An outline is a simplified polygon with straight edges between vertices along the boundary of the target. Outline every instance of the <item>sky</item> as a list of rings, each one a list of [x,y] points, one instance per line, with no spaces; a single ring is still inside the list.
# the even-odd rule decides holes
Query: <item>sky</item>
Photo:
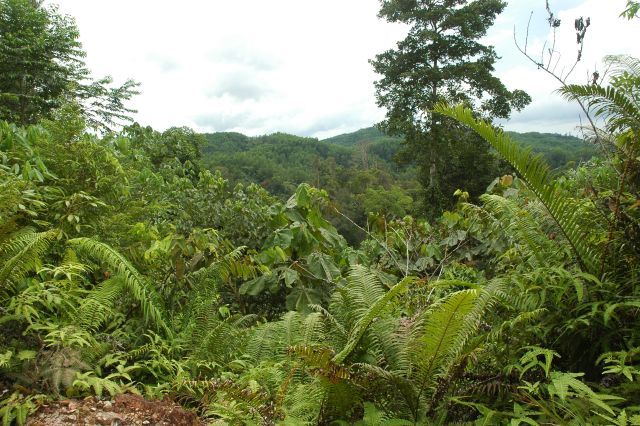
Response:
[[[384,118],[385,111],[377,107],[373,82],[378,79],[368,60],[393,46],[406,35],[406,26],[386,22],[378,18],[379,0],[181,0],[56,0],[61,12],[75,17],[87,55],[86,62],[96,77],[112,75],[117,83],[130,78],[140,82],[141,93],[131,103],[138,111],[134,120],[159,130],[174,126],[187,126],[201,132],[234,131],[253,136],[277,132],[324,138],[370,126]],[[537,59],[549,34],[543,0],[511,0],[490,31],[484,41],[495,46],[500,59],[496,66],[496,73],[509,89],[523,89],[531,95],[533,102],[502,125],[509,130],[573,133],[580,122],[579,110],[555,94],[558,84],[518,52],[514,43],[514,27],[519,41],[524,42],[527,24],[532,11],[528,48]],[[640,57],[640,26],[638,21],[628,22],[618,17],[626,0],[550,0],[550,7],[562,21],[556,45],[562,56],[556,70],[571,67],[577,52],[573,24],[575,16],[591,17],[582,60],[569,82],[585,83],[593,70],[602,71],[601,59],[606,55],[623,53]]]

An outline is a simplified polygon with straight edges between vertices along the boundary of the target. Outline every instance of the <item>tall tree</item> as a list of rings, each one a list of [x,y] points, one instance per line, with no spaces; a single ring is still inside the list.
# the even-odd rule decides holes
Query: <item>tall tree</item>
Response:
[[[79,41],[79,32],[73,18],[59,13],[55,6],[43,7],[40,2],[32,0],[0,0],[0,119],[23,124],[32,124],[43,118],[50,118],[54,110],[67,103],[77,104],[91,127],[107,131],[120,122],[128,120],[128,114],[134,111],[126,107],[124,103],[137,93],[136,88],[137,84],[130,80],[118,87],[111,87],[112,80],[108,77],[92,81],[84,62],[85,53]]]
[[[428,112],[439,102],[445,100],[469,105],[485,117],[508,118],[513,108],[518,110],[530,103],[530,97],[521,90],[509,91],[499,79],[492,74],[497,57],[493,47],[484,45],[479,41],[507,4],[501,0],[382,0],[379,16],[390,22],[401,22],[410,26],[407,36],[396,47],[376,56],[371,62],[374,68],[383,77],[375,83],[378,105],[387,109],[386,119],[379,126],[390,135],[401,135],[405,137],[404,158],[418,163],[420,170],[420,180],[424,190],[425,209],[432,215],[436,214],[450,203],[455,188],[471,181],[480,182],[491,177],[486,174],[493,159],[486,144],[450,120]]]

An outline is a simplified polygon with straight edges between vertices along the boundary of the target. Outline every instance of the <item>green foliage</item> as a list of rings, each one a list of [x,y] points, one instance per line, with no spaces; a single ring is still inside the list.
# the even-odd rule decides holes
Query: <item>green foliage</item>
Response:
[[[44,118],[52,118],[54,111],[69,102],[75,103],[81,110],[90,126],[102,130],[110,130],[121,121],[129,121],[128,114],[134,111],[124,106],[124,102],[137,93],[136,88],[137,84],[129,80],[119,87],[108,87],[113,82],[110,77],[94,80],[89,79],[90,72],[84,65],[85,52],[81,48],[78,29],[73,18],[60,14],[55,6],[46,7],[28,0],[3,0],[0,4],[0,105],[0,119],[24,125],[34,123]]]
[[[306,183],[327,190],[332,200],[332,208],[326,212],[329,219],[350,242],[360,241],[365,236],[343,217],[334,212],[334,208],[364,227],[368,213],[382,210],[390,217],[401,217],[414,211],[413,194],[417,186],[414,170],[401,170],[394,162],[393,158],[400,145],[396,139],[382,139],[369,143],[365,140],[358,140],[357,146],[343,146],[330,140],[322,141],[278,133],[271,135],[250,138],[240,134],[217,133],[206,135],[207,141],[203,148],[203,162],[208,168],[218,170],[232,182],[257,183],[282,200],[286,200],[299,184]],[[370,202],[370,192],[379,194],[377,202]],[[391,200],[384,199],[389,194],[395,198]]]
[[[58,234],[56,229],[39,233],[34,232],[33,229],[26,228],[0,246],[0,257],[3,261],[3,265],[0,271],[0,282],[2,285],[1,290],[12,290],[19,280],[23,279],[27,273],[36,271],[41,264],[41,257]]]
[[[158,304],[157,299],[152,290],[149,289],[143,277],[138,272],[123,256],[107,245],[87,238],[76,238],[68,242],[81,253],[86,254],[94,258],[106,266],[117,277],[122,278],[122,286],[128,290],[133,298],[140,306],[146,321],[167,333],[171,333],[163,318],[162,311]]]
[[[536,369],[542,370],[543,374],[542,378],[532,382],[525,380],[514,394],[513,410],[509,412],[497,412],[477,404],[455,401],[473,407],[483,413],[483,419],[479,422],[493,420],[510,421],[510,424],[538,424],[550,422],[556,424],[620,424],[627,425],[627,415],[625,410],[621,410],[615,406],[621,399],[614,396],[597,393],[579,379],[584,374],[580,373],[569,373],[550,370],[555,353],[541,348],[530,348],[522,357],[517,367],[521,373],[521,377],[526,373]],[[544,358],[544,362],[539,361],[540,357]]]
[[[584,226],[584,208],[574,201],[562,196],[557,183],[552,180],[549,167],[539,156],[532,155],[531,151],[523,150],[504,133],[496,129],[484,120],[478,120],[474,118],[471,110],[462,106],[450,108],[440,104],[434,111],[455,118],[477,132],[495,148],[515,169],[544,205],[558,225],[560,229],[575,251],[582,267],[589,273],[598,274],[601,262],[598,248],[591,246],[586,242],[590,239],[583,237],[594,231]]]
[[[380,313],[387,303],[399,294],[405,291],[414,279],[407,277],[397,284],[388,292],[373,304],[370,308],[358,321],[355,325],[354,329],[350,334],[349,340],[343,350],[334,357],[334,361],[340,363],[344,361],[354,350],[367,329],[371,323]],[[366,276],[362,271],[354,270],[352,273],[352,279],[375,279],[375,276]]]
[[[78,40],[79,33],[72,18],[59,15],[56,10],[36,6],[31,2],[19,0],[7,0],[0,3],[0,26],[2,35],[2,64],[0,90],[2,94],[1,115],[4,120],[25,124],[35,123],[40,117],[45,116],[60,103],[70,84],[84,78],[86,72],[81,65],[84,53]],[[26,44],[30,49],[23,49]]]
[[[255,138],[229,133],[202,136],[185,127],[159,132],[137,125],[101,137],[83,132],[91,119],[78,101],[33,112],[42,125],[25,127],[0,122],[0,414],[5,424],[23,423],[45,399],[139,392],[150,398],[174,397],[213,422],[236,424],[349,424],[372,425],[437,424],[639,424],[640,315],[638,203],[638,61],[627,57],[613,57],[611,87],[569,86],[563,94],[583,101],[605,124],[599,133],[606,155],[573,168],[553,171],[535,152],[550,136],[528,135],[523,147],[466,108],[436,108],[442,116],[425,112],[423,135],[436,130],[436,145],[455,151],[451,178],[452,208],[429,221],[415,215],[414,170],[401,170],[391,163],[402,142],[370,129],[324,142],[281,134]],[[391,88],[393,125],[414,141],[421,140],[398,114],[447,98],[481,106],[478,113],[499,116],[526,100],[521,94],[509,93],[489,74],[494,52],[476,42],[504,5],[499,1],[444,3],[383,1],[383,16],[412,24],[408,39],[378,61],[401,55],[410,67],[437,51],[432,42],[442,41],[450,62],[425,71],[437,87],[435,94],[414,85]],[[487,168],[463,186],[460,171],[488,151],[466,144],[481,136],[517,173],[496,175]],[[465,94],[456,81],[469,67],[481,93]],[[42,18],[54,19],[53,10],[11,0],[0,5],[21,5]],[[461,53],[478,46],[479,57],[457,59],[450,42],[460,43]],[[356,224],[359,247],[351,246],[341,231]],[[425,18],[433,18],[441,32],[424,27]]]
[[[420,167],[418,178],[422,187],[423,209],[434,219],[453,204],[452,193],[467,183],[477,181],[479,187],[467,188],[474,196],[481,194],[493,175],[498,174],[497,163],[486,145],[451,121],[438,119],[427,111],[443,100],[473,105],[486,116],[508,118],[512,109],[520,110],[532,100],[521,89],[510,92],[499,79],[491,74],[497,57],[493,48],[479,42],[507,4],[501,0],[468,1],[430,1],[414,2],[382,0],[379,16],[390,22],[402,23],[409,26],[408,34],[396,47],[378,55],[371,62],[375,71],[383,77],[375,83],[378,105],[388,110],[385,119],[379,127],[392,136],[405,136],[404,158]]]
[[[638,13],[640,10],[640,5],[637,1],[629,0],[627,2],[626,8],[622,13],[620,16],[628,19],[632,19],[638,17]]]
[[[282,200],[286,200],[300,183],[307,183],[327,190],[332,200],[332,209],[326,212],[328,219],[350,243],[360,242],[365,236],[363,232],[355,228],[351,222],[333,211],[333,207],[365,229],[369,213],[381,213],[388,219],[398,219],[418,213],[419,187],[415,168],[396,165],[404,140],[399,137],[389,137],[375,128],[368,128],[320,141],[278,133],[273,135],[250,138],[236,133],[218,133],[205,135],[207,139],[203,146],[202,162],[210,169],[220,171],[225,178],[245,184],[257,183]],[[597,151],[578,138],[549,134],[527,133],[512,133],[515,140],[543,155],[556,168],[563,168],[590,159]],[[451,193],[458,188],[462,188],[474,194],[481,194],[494,177],[499,173],[498,169],[476,170],[473,179],[468,179],[448,166],[443,172],[443,178],[451,188]],[[467,163],[459,163],[462,168],[476,167],[470,163],[477,162],[477,152],[467,149],[465,156]]]
[[[26,424],[27,417],[37,409],[38,405],[42,403],[46,398],[44,395],[31,395],[25,396],[17,392],[14,392],[7,398],[0,401],[0,415],[2,419],[3,426],[7,426],[14,424],[21,426]]]

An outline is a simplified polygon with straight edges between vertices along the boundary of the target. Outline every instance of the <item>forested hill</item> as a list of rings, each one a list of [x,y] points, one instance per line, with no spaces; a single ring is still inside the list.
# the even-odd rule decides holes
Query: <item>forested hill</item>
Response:
[[[370,144],[357,144],[347,146],[281,133],[251,138],[238,133],[205,134],[206,142],[202,148],[202,162],[208,169],[220,171],[224,177],[234,183],[257,183],[282,200],[286,200],[295,190],[300,183],[306,183],[327,190],[334,205],[340,212],[359,223],[365,224],[367,212],[375,211],[382,212],[392,217],[401,217],[415,212],[415,201],[419,186],[414,167],[398,167],[392,158],[400,147],[399,141],[381,138]],[[343,216],[337,215],[331,220],[349,240],[354,241],[360,238],[353,226],[345,222]]]
[[[327,190],[334,204],[341,212],[361,224],[365,224],[367,212],[378,211],[393,217],[402,217],[408,214],[419,214],[419,208],[416,204],[420,188],[415,167],[399,167],[394,160],[395,155],[401,147],[401,138],[387,136],[375,128],[371,127],[323,140],[303,137],[282,133],[253,137],[229,132],[208,134],[204,135],[206,140],[202,149],[203,163],[209,170],[219,170],[225,178],[234,183],[258,183],[272,194],[285,201],[300,183],[307,183]],[[578,138],[554,134],[509,132],[517,141],[544,155],[553,168],[560,168],[577,161],[587,160],[597,153],[595,149]],[[336,216],[333,223],[350,239],[357,239],[352,226]],[[469,191],[464,182],[459,182],[459,188]]]
[[[239,133],[221,133],[205,134],[206,142],[202,149],[205,164],[209,167],[221,170],[224,176],[234,181],[247,183],[252,182],[260,183],[274,195],[287,196],[303,181],[325,188],[333,188],[331,178],[340,177],[342,184],[344,176],[340,176],[346,169],[377,170],[384,175],[383,182],[368,182],[388,187],[395,180],[415,180],[415,172],[410,168],[400,168],[393,159],[401,146],[401,138],[387,136],[375,128],[371,127],[321,140],[280,133],[256,137],[249,137]],[[527,133],[507,132],[519,143],[543,155],[553,168],[562,168],[589,159],[597,154],[596,148],[573,136],[532,132]],[[408,187],[416,187],[413,181]]]
[[[511,137],[522,145],[531,148],[534,152],[541,153],[552,167],[559,168],[566,166],[572,167],[576,163],[582,161],[586,161],[599,154],[597,148],[593,145],[586,142],[582,139],[573,136],[550,133],[526,132],[528,133],[507,132]]]
[[[511,132],[507,133],[516,141],[526,147],[530,147],[534,152],[542,154],[552,167],[559,168],[581,161],[585,161],[597,155],[597,149],[578,137],[553,133],[525,132],[527,133]],[[401,138],[388,136],[374,127],[369,127],[350,133],[339,135],[322,141],[325,142],[350,147],[364,143],[378,143],[383,142],[392,144],[400,144]]]
[[[370,127],[368,128],[364,128],[351,133],[342,134],[324,140],[324,142],[347,146],[351,146],[362,142],[373,141],[377,141],[383,139],[391,139],[399,142],[402,138],[392,137],[386,135],[375,127]]]

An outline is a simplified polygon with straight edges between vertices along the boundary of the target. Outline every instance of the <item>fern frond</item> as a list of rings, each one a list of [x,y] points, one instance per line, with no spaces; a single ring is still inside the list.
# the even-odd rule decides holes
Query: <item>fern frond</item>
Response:
[[[107,322],[114,312],[113,310],[117,300],[122,296],[125,290],[125,279],[119,276],[115,276],[102,282],[98,287],[91,291],[77,311],[77,319],[78,323],[82,328],[93,331],[97,331]]]
[[[590,229],[584,227],[581,221],[580,209],[576,209],[576,203],[561,193],[557,185],[551,178],[549,166],[539,156],[533,155],[530,150],[524,150],[511,140],[507,134],[483,120],[476,119],[471,110],[461,105],[455,107],[451,107],[441,104],[436,107],[434,111],[455,119],[474,130],[488,142],[507,161],[513,166],[527,185],[544,205],[570,244],[580,264],[586,272],[597,275],[599,270],[601,250],[590,244],[585,236],[590,234]]]
[[[246,354],[251,358],[257,361],[259,360],[272,358],[277,350],[278,343],[277,336],[278,323],[267,323],[257,327],[251,333],[246,350]]]
[[[465,331],[469,327],[466,323],[467,317],[472,311],[481,292],[477,290],[464,290],[453,293],[439,302],[428,312],[421,331],[421,335],[414,344],[414,362],[418,379],[422,388],[433,382],[437,374],[449,369],[449,361],[455,357],[463,348],[463,344],[466,339]]]
[[[488,337],[489,339],[493,340],[501,338],[504,335],[505,331],[512,330],[518,326],[522,326],[539,320],[549,311],[545,308],[541,308],[532,311],[524,312],[520,313],[514,318],[510,320],[503,322],[500,326],[493,330],[491,332]]]
[[[334,315],[332,314],[326,309],[320,305],[312,304],[308,306],[311,310],[316,312],[320,314],[330,322],[331,327],[340,333],[340,335],[346,338],[347,334],[347,331]]]
[[[614,77],[620,76],[625,74],[629,74],[636,78],[640,78],[640,60],[631,56],[627,55],[608,55],[604,57],[604,62],[611,67],[610,71],[610,75]]]
[[[405,372],[410,370],[411,362],[411,358],[409,349],[409,343],[411,339],[411,334],[401,326],[403,320],[399,320],[396,318],[380,318],[370,326],[369,335],[371,341],[370,348],[379,351],[376,360],[377,364],[383,366],[390,371]]]
[[[316,347],[301,345],[297,345],[289,348],[289,353],[296,356],[304,361],[306,365],[312,367],[315,375],[323,377],[333,383],[337,383],[343,380],[348,380],[352,377],[350,369],[333,361],[333,357],[335,354],[331,349],[323,347]]]
[[[631,129],[635,130],[640,129],[640,107],[637,102],[627,96],[624,91],[611,86],[604,87],[597,85],[569,85],[558,90],[567,100],[578,100],[582,102],[590,108],[596,117],[601,117],[606,119],[606,126],[607,130],[613,133],[620,131],[625,131]]]
[[[480,197],[485,209],[489,211],[496,220],[496,224],[507,237],[513,236],[518,240],[526,247],[529,258],[533,260],[534,267],[544,266],[550,262],[549,256],[555,256],[558,251],[555,244],[542,230],[538,221],[531,217],[528,211],[519,208],[516,202],[497,195],[485,194]]]
[[[59,234],[59,231],[55,229],[43,232],[34,232],[32,228],[27,228],[0,246],[0,259],[4,263],[0,269],[0,287],[5,286],[11,287],[28,273],[37,271],[40,267],[42,262],[42,258],[51,244]]]
[[[312,345],[320,342],[324,340],[325,336],[325,328],[324,317],[319,313],[311,313],[306,316],[303,321],[302,326],[302,345]]]
[[[91,257],[108,265],[114,272],[122,278],[125,286],[137,303],[140,305],[145,321],[154,324],[156,327],[165,331],[167,335],[171,335],[171,331],[167,326],[162,314],[158,298],[152,288],[147,284],[145,279],[130,263],[127,259],[115,250],[106,244],[87,238],[78,238],[69,240],[69,244],[75,247],[81,252]]]
[[[248,330],[240,327],[230,319],[222,320],[211,318],[197,322],[189,338],[189,349],[193,351],[195,357],[200,360],[204,360],[213,361],[219,363],[225,363],[231,361],[235,355],[239,355],[245,345],[245,341]]]
[[[284,404],[287,417],[291,424],[312,425],[318,424],[318,419],[320,411],[327,396],[327,385],[321,378],[317,378],[311,382],[297,386],[292,391],[288,393],[285,399]]]
[[[287,356],[288,348],[298,345],[303,345],[320,344],[324,339],[325,335],[322,331],[324,327],[323,323],[323,318],[320,314],[316,313],[305,315],[295,311],[289,311],[278,321],[263,324],[255,328],[248,340],[246,352],[251,358],[257,361],[266,360],[284,360]],[[311,315],[311,319],[307,318]]]
[[[351,353],[355,348],[371,323],[381,312],[384,309],[388,302],[406,290],[410,284],[416,281],[416,277],[406,277],[397,284],[383,296],[377,299],[360,318],[351,332],[349,340],[343,349],[335,356],[334,361],[341,364]],[[365,268],[361,266],[355,266],[350,275],[350,279],[356,282],[375,283],[377,278]],[[372,288],[376,285],[372,283]]]
[[[206,395],[215,395],[219,393],[224,393],[226,397],[234,401],[241,402],[247,405],[247,411],[254,411],[258,413],[262,416],[266,413],[271,413],[272,404],[270,396],[261,389],[252,389],[230,380],[179,380],[174,383],[175,389],[181,392],[185,392],[194,396],[200,399],[208,399]]]
[[[449,352],[449,356],[453,359],[460,355],[470,339],[476,334],[481,323],[488,313],[506,292],[506,283],[501,280],[493,280],[488,283],[478,292],[472,308],[465,317],[461,327],[455,334],[455,339],[452,348]]]

